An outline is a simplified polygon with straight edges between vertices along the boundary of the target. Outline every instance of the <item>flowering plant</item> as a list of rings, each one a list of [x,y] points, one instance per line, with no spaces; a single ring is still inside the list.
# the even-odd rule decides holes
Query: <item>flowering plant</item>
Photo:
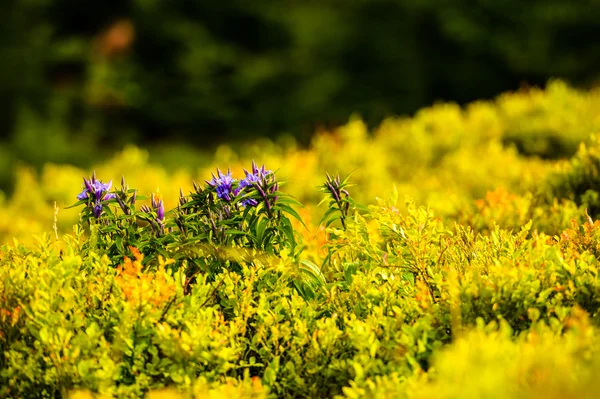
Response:
[[[126,256],[132,257],[129,248],[134,247],[141,252],[148,267],[155,265],[159,256],[176,260],[170,268],[184,268],[188,281],[193,282],[197,273],[207,273],[213,276],[223,270],[240,271],[248,253],[261,253],[265,256],[283,256],[307,269],[320,283],[324,281],[317,267],[306,260],[298,261],[303,247],[299,243],[299,236],[294,230],[290,217],[304,223],[294,207],[302,206],[299,202],[279,190],[280,184],[274,172],[253,162],[249,171],[244,169],[245,177],[240,180],[234,178],[230,170],[225,173],[219,170],[203,186],[194,182],[194,191],[187,196],[180,189],[180,198],[176,209],[166,211],[161,195],[154,193],[149,202],[136,209],[136,201],[144,198],[137,196],[137,191],[130,189],[122,178],[120,191],[111,191],[112,182],[104,184],[93,175],[91,179],[84,179],[85,189],[77,197],[79,201],[72,206],[85,205],[81,219],[81,227],[89,226],[92,239],[86,241],[85,249],[92,250],[99,247],[117,264]]]
[[[344,231],[346,228],[346,218],[349,216],[350,206],[357,207],[346,188],[349,186],[349,176],[342,180],[338,174],[334,178],[328,174],[325,182],[321,187],[321,191],[328,195],[321,202],[329,201],[329,208],[325,213],[321,221],[327,227],[332,224],[338,217]]]
[[[116,198],[116,195],[110,192],[112,185],[112,180],[105,184],[103,184],[101,180],[96,180],[95,171],[90,179],[83,178],[84,184],[83,191],[76,197],[80,202],[74,205],[74,206],[85,202],[88,218],[90,213],[97,219],[102,215],[103,207],[107,202]]]

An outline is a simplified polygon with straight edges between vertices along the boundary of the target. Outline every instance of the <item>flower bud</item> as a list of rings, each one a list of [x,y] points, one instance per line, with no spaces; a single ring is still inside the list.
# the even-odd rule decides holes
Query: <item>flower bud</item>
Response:
[[[93,215],[97,218],[99,218],[102,212],[102,204],[98,204],[94,206],[93,211]]]
[[[165,215],[164,205],[162,200],[159,200],[157,206],[156,210],[157,212],[157,218],[161,223],[164,219]]]

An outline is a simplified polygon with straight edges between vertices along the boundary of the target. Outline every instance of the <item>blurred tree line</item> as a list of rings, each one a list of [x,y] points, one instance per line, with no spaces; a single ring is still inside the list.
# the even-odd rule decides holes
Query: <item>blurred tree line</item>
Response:
[[[387,116],[410,113],[439,99],[463,102],[489,97],[524,84],[544,85],[550,77],[562,77],[577,85],[591,85],[599,78],[600,52],[600,0],[349,0],[302,1],[298,0],[115,0],[93,1],[69,0],[3,0],[0,6],[0,170],[6,170],[16,158],[35,164],[49,160],[86,164],[101,149],[132,141],[146,143],[162,138],[200,145],[255,135],[272,136],[288,131],[304,142],[315,129],[345,122],[351,113],[358,113],[371,125]]]

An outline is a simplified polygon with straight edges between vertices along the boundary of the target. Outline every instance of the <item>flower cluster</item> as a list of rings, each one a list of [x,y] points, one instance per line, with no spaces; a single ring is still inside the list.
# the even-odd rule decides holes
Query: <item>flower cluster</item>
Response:
[[[223,174],[218,168],[218,177],[213,174],[212,173],[213,179],[205,182],[211,187],[215,187],[218,197],[230,203],[235,195],[233,188],[233,184],[236,180],[232,178],[230,169],[227,174]]]
[[[181,189],[179,203],[172,219],[184,234],[188,234],[190,224],[198,218],[205,220],[212,231],[212,237],[220,237],[224,243],[227,239],[226,232],[239,227],[230,223],[234,220],[239,223],[239,216],[246,215],[250,208],[255,208],[257,213],[266,213],[270,219],[281,209],[288,213],[285,203],[277,207],[279,185],[274,172],[253,162],[250,170],[244,169],[245,177],[239,181],[233,178],[230,168],[225,173],[219,169],[206,183],[206,187],[200,187],[194,182],[195,193],[188,200]],[[135,227],[140,227],[137,223],[140,219],[147,222],[157,237],[163,237],[166,231],[172,231],[172,226],[166,219],[165,206],[159,193],[152,194],[150,204],[143,205],[137,213],[135,205],[138,191],[129,189],[122,177],[120,189],[111,192],[112,181],[105,184],[96,179],[95,171],[90,179],[84,178],[84,189],[77,197],[80,202],[74,205],[85,204],[87,211],[82,221],[88,221],[90,217],[100,218],[102,214],[117,217],[112,208],[104,208],[109,200],[119,207],[125,216],[129,216],[135,221]],[[108,226],[111,218],[105,218],[103,225]],[[202,230],[202,229],[192,229],[192,233]],[[118,218],[123,220],[128,218]]]
[[[112,180],[105,184],[103,184],[100,180],[96,180],[95,171],[89,180],[84,177],[84,189],[77,197],[78,200],[88,200],[88,206],[92,206],[92,212],[95,217],[99,218],[102,212],[103,205],[103,201],[107,201],[116,198],[116,195],[110,192],[112,185]]]
[[[141,212],[147,213],[156,212],[156,217],[155,221],[158,225],[158,229],[156,231],[157,235],[161,235],[164,234],[164,227],[165,211],[163,201],[159,193],[153,193],[151,199],[151,208],[144,204],[141,208]],[[154,223],[151,227],[155,228]]]
[[[332,177],[328,174],[326,174],[327,178],[324,184],[324,188],[329,191],[330,194],[337,204],[341,204],[343,199],[342,194],[349,198],[349,192],[344,188],[346,185],[346,181],[342,182],[339,175]],[[346,204],[345,207],[347,208],[349,204]]]
[[[150,213],[153,211],[155,211],[157,215],[157,221],[160,223],[164,222],[165,212],[163,201],[159,193],[153,193],[151,199],[151,208],[144,204],[141,208],[142,211],[146,213]]]
[[[348,177],[342,181],[339,175],[333,177],[327,174],[327,178],[322,187],[322,191],[328,193],[331,198],[330,203],[330,207],[337,210],[339,212],[339,216],[343,229],[346,229],[345,219],[348,218],[350,206],[352,200],[349,193],[346,189],[348,185]],[[331,218],[327,223],[327,225],[331,222]]]
[[[272,171],[266,170],[264,165],[259,169],[253,160],[252,167],[252,173],[244,169],[246,176],[246,178],[241,181],[238,187],[238,192],[252,188],[256,188],[260,195],[265,199],[266,203],[270,203],[267,198],[266,194],[264,190],[268,188],[267,176],[272,175]],[[247,206],[254,206],[258,205],[258,200],[250,198],[242,200],[242,205]],[[273,192],[277,190],[277,183],[271,188]]]
[[[253,160],[252,167],[252,173],[251,173],[244,169],[245,175],[246,173],[246,178],[241,181],[237,190],[241,190],[247,187],[251,187],[255,184],[257,184],[269,175],[272,174],[272,171],[266,170],[264,165],[259,169]]]
[[[268,212],[271,208],[277,197],[269,199],[268,194],[272,194],[276,192],[279,185],[275,182],[273,172],[266,169],[264,165],[259,168],[253,161],[251,171],[244,169],[246,177],[240,181],[234,189],[237,180],[232,177],[229,169],[226,174],[217,169],[217,176],[212,174],[213,178],[206,182],[210,187],[215,188],[217,197],[227,202],[232,202],[232,200],[243,192],[249,192],[253,187],[257,191],[259,195],[264,201]],[[259,201],[255,198],[244,198],[239,202],[244,207],[249,206],[254,207],[258,205]]]
[[[137,197],[137,190],[129,190],[129,186],[125,182],[124,175],[121,180],[121,189],[115,193],[117,202],[125,215],[130,215],[133,210],[129,206],[134,207]],[[132,192],[131,197],[129,194]]]

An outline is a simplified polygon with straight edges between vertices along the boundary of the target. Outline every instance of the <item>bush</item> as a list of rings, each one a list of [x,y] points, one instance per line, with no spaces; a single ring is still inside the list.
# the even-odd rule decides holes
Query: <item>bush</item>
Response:
[[[0,203],[5,243],[11,235],[22,239],[0,246],[0,396],[13,397],[225,397],[388,397],[425,398],[434,396],[563,397],[596,395],[592,377],[598,370],[598,330],[600,322],[600,222],[595,220],[594,191],[596,140],[593,135],[569,161],[528,157],[503,144],[504,127],[494,105],[480,102],[464,110],[445,104],[423,111],[413,120],[388,120],[371,138],[363,122],[355,120],[336,132],[319,134],[309,150],[265,142],[253,144],[238,152],[222,146],[214,157],[215,168],[198,170],[196,182],[185,169],[171,174],[151,163],[147,153],[131,146],[81,181],[80,169],[47,164],[40,177],[24,168],[14,195]],[[261,151],[269,170],[247,161]],[[54,199],[72,207],[55,214]],[[515,94],[514,103],[529,102],[531,97]],[[73,233],[65,233],[68,224],[75,222]],[[324,168],[346,174],[325,174]]]

